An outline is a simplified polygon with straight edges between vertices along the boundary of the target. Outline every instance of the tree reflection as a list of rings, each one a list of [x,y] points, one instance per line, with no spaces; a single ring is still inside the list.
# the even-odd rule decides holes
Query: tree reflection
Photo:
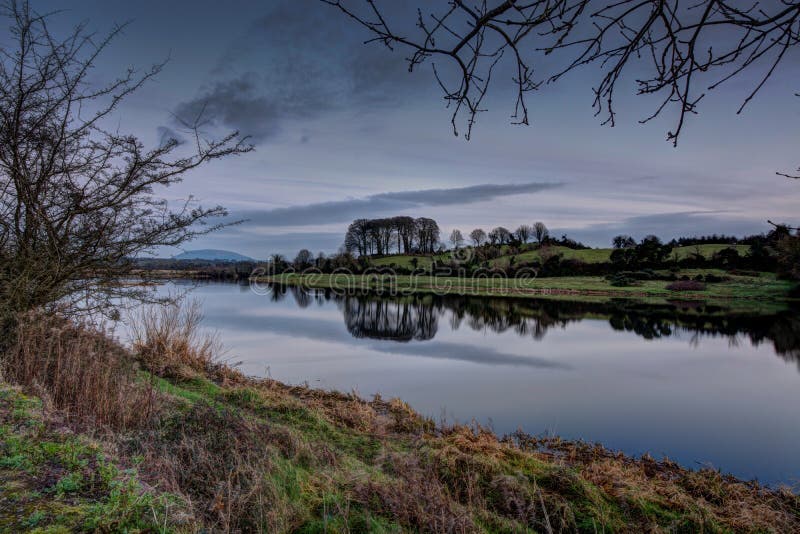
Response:
[[[555,300],[419,295],[396,297],[363,294],[343,295],[324,289],[309,291],[301,288],[276,285],[271,290],[271,299],[280,302],[290,291],[299,307],[304,308],[315,302],[335,301],[343,314],[348,332],[355,337],[390,340],[402,342],[429,340],[436,336],[440,319],[454,331],[465,326],[475,331],[512,332],[520,336],[542,339],[550,328],[565,328],[569,323],[590,319],[606,319],[613,330],[628,332],[649,340],[689,333],[691,344],[708,337],[725,337],[734,345],[745,339],[757,346],[763,343],[771,343],[779,356],[787,361],[796,363],[800,370],[800,316],[795,308],[772,314],[733,313],[723,308],[699,303],[669,303],[656,305],[621,299],[603,303]]]
[[[346,297],[341,300],[341,306],[348,331],[357,338],[387,339],[404,342],[415,340],[426,340],[433,339],[437,332],[440,309],[421,300],[412,298],[392,300],[382,298]]]

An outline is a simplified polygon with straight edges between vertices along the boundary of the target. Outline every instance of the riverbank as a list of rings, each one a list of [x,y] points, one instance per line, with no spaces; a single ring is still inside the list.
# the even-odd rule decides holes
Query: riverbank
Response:
[[[254,282],[294,285],[310,288],[318,288],[354,291],[383,291],[397,294],[434,293],[444,295],[452,295],[580,300],[590,302],[605,302],[615,299],[633,299],[653,304],[663,304],[678,301],[705,302],[739,310],[782,309],[797,298],[793,292],[797,283],[776,279],[774,275],[765,272],[757,276],[727,275],[723,271],[698,270],[684,272],[688,276],[707,275],[726,276],[726,280],[706,284],[703,290],[678,291],[667,288],[672,282],[660,280],[641,280],[630,286],[614,287],[604,277],[557,277],[524,279],[433,277],[427,276],[352,275],[348,274],[333,275],[319,274],[286,274],[254,278]]]
[[[132,353],[102,335],[61,322],[29,321],[24,327],[26,343],[5,360],[4,377],[26,388],[0,384],[0,479],[2,486],[0,530],[48,529],[188,532],[200,529],[278,532],[539,532],[796,531],[800,526],[800,499],[788,491],[769,489],[708,470],[690,471],[666,460],[635,459],[592,445],[516,435],[503,439],[477,426],[443,425],[421,416],[400,400],[373,399],[250,378],[214,360],[214,343],[193,335],[191,317],[164,313],[150,316]]]

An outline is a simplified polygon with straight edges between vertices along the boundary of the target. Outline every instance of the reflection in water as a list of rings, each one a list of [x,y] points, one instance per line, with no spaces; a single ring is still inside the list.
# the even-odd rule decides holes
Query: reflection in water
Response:
[[[339,303],[344,315],[347,329],[355,338],[388,339],[404,342],[415,340],[421,341],[433,339],[437,332],[440,309],[416,299],[411,300],[407,299],[398,300],[347,298],[342,298]]]
[[[696,302],[653,305],[622,300],[602,303],[549,300],[421,295],[398,297],[362,294],[339,295],[329,290],[308,291],[277,285],[267,296],[244,285],[185,282],[196,286],[193,296],[204,303],[205,326],[220,333],[228,349],[247,374],[269,376],[287,383],[310,383],[317,387],[402,398],[423,414],[452,421],[479,421],[502,434],[521,429],[533,434],[548,432],[568,438],[596,441],[634,455],[666,456],[686,466],[710,465],[743,477],[770,483],[797,483],[800,472],[800,415],[797,410],[800,400],[800,318],[796,309],[768,314],[741,313]],[[175,287],[171,282],[158,290],[168,293]]]
[[[779,356],[800,366],[800,317],[795,309],[769,315],[732,313],[722,308],[698,303],[683,303],[656,305],[639,303],[621,299],[599,303],[538,299],[486,298],[482,297],[440,296],[430,294],[395,297],[371,294],[342,295],[328,290],[307,290],[293,286],[274,285],[272,289],[272,300],[280,301],[290,292],[299,307],[306,308],[313,302],[334,301],[343,314],[347,330],[353,337],[403,342],[432,340],[437,334],[440,318],[445,318],[453,331],[465,326],[476,331],[488,330],[497,333],[511,331],[540,341],[550,328],[565,328],[571,322],[577,322],[587,318],[605,318],[613,330],[630,332],[648,340],[670,337],[682,333],[690,333],[692,343],[697,343],[703,337],[727,337],[733,346],[745,337],[754,345],[770,342]]]

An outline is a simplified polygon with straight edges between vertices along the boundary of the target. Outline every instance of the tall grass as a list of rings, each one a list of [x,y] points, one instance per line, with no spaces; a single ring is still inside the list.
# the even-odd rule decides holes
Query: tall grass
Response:
[[[221,343],[217,335],[202,332],[200,327],[203,317],[200,302],[190,301],[184,305],[178,304],[145,307],[130,317],[132,348],[138,359],[145,368],[158,376],[183,380],[220,372],[225,367],[221,361],[223,350]]]
[[[69,418],[83,426],[108,427],[118,431],[146,425],[157,409],[157,395],[151,384],[138,378],[136,367],[127,350],[112,338],[106,330],[85,322],[78,322],[56,315],[50,315],[39,312],[30,312],[21,316],[17,322],[13,343],[0,360],[0,373],[5,380],[22,386],[39,396]]]

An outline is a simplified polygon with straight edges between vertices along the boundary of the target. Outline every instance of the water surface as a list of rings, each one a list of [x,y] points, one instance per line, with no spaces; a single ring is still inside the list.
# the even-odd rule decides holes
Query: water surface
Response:
[[[500,434],[520,429],[533,434],[551,433],[572,439],[592,440],[633,455],[667,456],[689,467],[709,466],[766,483],[796,483],[800,478],[800,321],[794,312],[763,316],[732,315],[715,308],[652,307],[628,303],[599,304],[513,299],[495,299],[429,296],[392,298],[363,295],[343,296],[322,290],[311,292],[281,286],[263,296],[236,284],[210,283],[197,285],[191,296],[202,300],[206,327],[217,330],[230,354],[245,373],[325,388],[402,398],[417,410],[436,419],[487,424]],[[174,282],[158,288],[163,292],[175,290]]]

